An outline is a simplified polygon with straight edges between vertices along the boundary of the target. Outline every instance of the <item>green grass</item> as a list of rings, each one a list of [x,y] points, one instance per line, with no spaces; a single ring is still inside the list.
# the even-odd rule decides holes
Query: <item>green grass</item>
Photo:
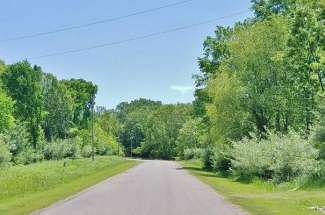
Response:
[[[64,166],[64,161],[48,161],[26,166],[18,166],[12,167],[6,170],[0,170],[0,215],[20,215],[27,214],[35,210],[46,207],[57,201],[65,198],[112,176],[122,172],[136,165],[138,162],[116,157],[97,157],[93,163],[90,159],[68,160]]]
[[[275,187],[273,184],[259,181],[247,183],[238,182],[230,178],[220,177],[213,173],[201,169],[201,165],[199,161],[182,161],[181,163],[185,169],[197,177],[203,182],[209,185],[219,193],[225,196],[226,200],[240,206],[243,209],[253,215],[312,215],[321,214],[320,212],[311,210],[310,207],[317,206],[325,206],[325,188],[317,188],[301,190],[294,190],[288,185]]]

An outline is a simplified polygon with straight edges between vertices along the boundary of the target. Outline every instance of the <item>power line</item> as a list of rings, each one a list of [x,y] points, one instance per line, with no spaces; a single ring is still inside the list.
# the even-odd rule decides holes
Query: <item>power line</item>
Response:
[[[135,12],[125,15],[112,18],[104,19],[91,22],[67,27],[58,28],[50,31],[46,31],[32,34],[19,36],[10,38],[0,39],[0,42],[5,42],[14,41],[32,38],[59,33],[62,32],[70,31],[84,28],[96,25],[98,25],[125,19],[132,17],[141,15],[165,9],[176,6],[181,5],[195,1],[196,0],[182,0],[184,1],[180,1],[172,3],[171,3],[158,7],[144,10]]]
[[[113,46],[122,44],[134,41],[141,40],[166,34],[179,31],[188,29],[207,24],[212,23],[216,21],[224,19],[229,18],[247,13],[250,10],[246,10],[244,11],[240,11],[235,13],[220,17],[204,21],[197,23],[192,24],[171,29],[163,31],[160,31],[149,34],[144,35],[130,38],[113,42],[108,43],[104,43],[97,45],[92,46],[83,48],[74,49],[58,52],[51,53],[42,55],[36,57],[28,58],[29,60],[32,59],[48,58],[48,57],[64,55],[72,53],[77,53],[91,50],[96,49]]]

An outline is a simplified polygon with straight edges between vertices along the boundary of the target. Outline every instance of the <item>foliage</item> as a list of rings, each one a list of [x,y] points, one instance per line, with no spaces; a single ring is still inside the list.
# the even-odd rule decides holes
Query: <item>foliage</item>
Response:
[[[92,155],[92,147],[88,145],[86,145],[82,147],[81,152],[82,157],[86,158],[90,158]]]
[[[233,143],[233,149],[231,152],[233,173],[243,178],[248,178],[258,177],[268,179],[272,179],[276,182],[282,182],[305,177],[315,174],[319,168],[319,164],[316,159],[318,156],[318,152],[308,141],[303,139],[296,133],[290,132],[287,136],[283,136],[271,133],[267,139],[259,139],[255,137],[251,139],[245,139],[241,141]]]
[[[92,163],[89,159],[68,160],[62,161],[47,161],[25,166],[14,166],[4,171],[0,171],[0,206],[0,214],[29,214],[41,208],[45,208],[61,199],[64,199],[100,182],[112,176],[120,173],[136,165],[139,162],[124,159],[117,157],[103,157],[96,158]]]
[[[45,74],[43,79],[44,91],[44,110],[46,114],[44,121],[44,126],[43,124],[45,136],[48,141],[52,141],[54,139],[61,138],[65,138],[68,136],[70,127],[72,123],[73,109],[73,103],[71,95],[66,86],[55,78],[52,74]]]
[[[32,144],[35,150],[36,149],[40,133],[39,127],[40,127],[43,115],[43,98],[41,80],[42,82],[42,73],[41,68],[36,66],[32,67],[30,63],[26,61],[22,61],[12,65],[8,66],[5,72],[1,76],[6,90],[8,94],[15,102],[15,109],[14,113],[16,119],[23,121],[28,123],[28,127],[30,134]]]
[[[200,162],[194,161],[186,161],[181,163],[184,169],[186,169],[204,183],[209,185],[219,193],[227,198],[227,200],[239,206],[251,215],[279,215],[277,214],[286,215],[319,215],[319,212],[309,209],[318,205],[325,205],[325,190],[321,188],[317,187],[317,189],[310,189],[310,187],[306,187],[306,189],[297,189],[296,183],[288,183],[277,186],[267,181],[256,180],[251,183],[244,183],[241,181],[234,180],[234,177],[216,175],[214,172],[202,170]]]
[[[181,157],[181,158],[185,160],[198,159],[200,159],[202,156],[204,152],[204,150],[199,148],[188,148],[186,149],[185,149],[183,153],[185,154]]]
[[[230,152],[231,148],[229,145],[225,144],[218,144],[214,149],[213,154],[211,158],[212,162],[211,166],[214,171],[223,175],[227,175],[231,174],[231,159],[232,155]]]
[[[14,108],[14,103],[11,98],[7,96],[5,92],[1,89],[1,83],[0,85],[0,133],[4,132],[4,131],[12,126],[14,122],[13,114]]]
[[[82,128],[83,129],[88,127],[89,122],[91,115],[91,109],[93,108],[97,91],[97,86],[92,83],[93,82],[88,82],[82,79],[73,79],[69,80],[65,80],[61,81],[63,85],[67,86],[66,87],[69,91],[71,95],[73,102],[73,119],[72,117],[73,122],[78,128]]]
[[[26,149],[20,153],[14,158],[14,162],[17,164],[21,164],[25,165],[34,163],[39,162],[44,160],[44,155],[39,152],[32,149]]]
[[[204,169],[212,169],[214,164],[213,162],[214,158],[214,149],[210,146],[206,147],[203,151],[203,153],[201,159],[202,165]]]
[[[15,156],[24,151],[25,150],[30,150],[31,146],[32,148],[30,141],[29,134],[27,130],[26,125],[22,123],[16,122],[16,123],[11,129],[7,130],[5,137],[6,139],[7,144],[11,153]]]
[[[177,156],[176,145],[176,141],[180,130],[185,122],[189,119],[192,109],[191,105],[181,104],[175,105],[164,105],[156,109],[150,116],[146,124],[144,136],[144,139],[139,148],[138,151],[141,157],[150,158],[172,159]]]
[[[59,140],[60,139],[56,140],[47,144],[44,149],[44,155],[45,159],[52,160],[59,160],[65,158],[78,158],[80,153],[80,149],[78,143],[75,141],[71,139]]]
[[[0,168],[3,167],[9,166],[8,165],[11,160],[11,156],[12,156],[7,146],[3,137],[1,135],[0,138]]]
[[[118,133],[119,141],[124,147],[126,156],[130,156],[132,153],[131,148],[135,149],[135,148],[139,147],[144,140],[145,136],[145,130],[146,124],[149,118],[153,111],[162,105],[161,102],[154,101],[140,98],[140,99],[129,102],[131,103],[124,102],[120,104],[116,107],[116,116],[120,123],[120,128]]]
[[[190,119],[185,122],[182,126],[182,127],[179,131],[176,142],[176,150],[178,154],[178,156],[182,157],[184,156],[185,158],[185,152],[187,149],[191,149],[200,148],[202,144],[201,142],[202,132],[202,120],[199,118],[193,118],[195,119]]]
[[[229,139],[239,139],[245,135],[250,131],[252,126],[249,120],[249,115],[248,111],[243,110],[242,105],[244,99],[241,96],[241,84],[239,80],[234,76],[224,73],[223,73],[218,75],[216,79],[211,80],[208,86],[208,92],[211,99],[211,103],[207,105],[206,109],[211,123],[210,129],[210,133],[213,137],[214,142],[223,142]]]

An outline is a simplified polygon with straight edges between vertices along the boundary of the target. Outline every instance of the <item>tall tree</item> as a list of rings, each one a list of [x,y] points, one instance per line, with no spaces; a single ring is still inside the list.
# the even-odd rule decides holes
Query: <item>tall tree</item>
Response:
[[[56,79],[57,78],[50,74],[44,74],[43,82],[44,88],[44,110],[46,114],[44,121],[44,130],[45,136],[48,141],[58,138],[66,138],[69,132],[69,128],[71,127],[73,114],[73,102],[70,93],[65,85]]]
[[[325,13],[324,8],[321,8],[320,4],[312,1],[307,4],[302,5],[292,12],[290,18],[290,36],[288,44],[288,50],[286,54],[287,70],[291,71],[291,76],[287,77],[295,84],[297,94],[300,102],[302,120],[305,122],[305,128],[308,133],[315,120],[314,113],[316,109],[316,97],[319,87],[324,91],[325,63],[322,59],[324,51],[325,37],[325,24],[324,26]]]
[[[31,140],[34,148],[37,148],[38,139],[40,135],[40,126],[42,122],[43,112],[42,72],[40,67],[34,66],[34,69],[28,61],[23,61],[12,65],[8,66],[6,70],[2,75],[2,79],[6,90],[9,96],[14,99],[15,103],[15,109],[14,114],[16,119],[27,122],[28,124],[29,131],[31,135]]]
[[[95,85],[91,82],[86,81],[82,79],[73,79],[69,80],[63,80],[62,83],[66,86],[70,93],[72,97],[73,101],[73,123],[79,128],[87,128],[89,123],[90,117],[91,119],[92,108],[94,104],[96,95],[98,90],[96,85]]]

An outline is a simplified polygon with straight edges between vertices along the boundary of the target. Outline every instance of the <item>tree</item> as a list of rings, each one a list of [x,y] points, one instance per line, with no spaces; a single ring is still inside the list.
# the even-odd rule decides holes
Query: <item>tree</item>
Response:
[[[34,66],[34,69],[28,61],[23,61],[12,65],[8,66],[6,70],[2,75],[2,79],[6,90],[8,94],[15,102],[15,109],[14,114],[16,119],[28,123],[28,128],[31,135],[31,139],[34,149],[36,149],[38,141],[40,134],[40,126],[42,122],[43,114],[43,107],[42,76],[42,72],[40,67]]]
[[[12,113],[13,115],[14,107],[14,103],[11,98],[7,96],[5,92],[0,88],[0,133],[2,133],[9,128],[14,124],[14,119]]]
[[[92,111],[92,107],[94,103],[97,92],[97,86],[92,83],[93,82],[88,82],[82,79],[73,79],[69,80],[65,80],[61,81],[63,85],[65,85],[70,93],[73,101],[73,123],[79,128],[87,128],[89,124],[89,119],[90,121]]]
[[[244,98],[241,98],[242,93],[241,92],[243,89],[242,84],[235,75],[227,74],[224,70],[224,72],[218,75],[215,79],[211,80],[208,86],[208,91],[212,101],[210,104],[207,104],[207,113],[211,122],[209,128],[209,134],[214,144],[227,142],[229,140],[240,139],[248,135],[249,131],[253,131],[253,123],[251,119],[249,114],[249,110],[246,110],[242,105]]]
[[[201,148],[202,147],[201,138],[203,134],[202,123],[202,119],[198,118],[191,118],[184,123],[179,131],[176,142],[176,147],[177,155],[181,157],[185,156],[184,155],[184,151],[187,149]]]
[[[162,105],[161,102],[154,101],[146,99],[141,98],[136,100],[129,102],[131,103],[124,102],[118,105],[115,111],[117,118],[120,123],[120,129],[118,134],[120,143],[124,146],[126,156],[132,155],[132,149],[139,147],[144,140],[145,136],[145,131],[146,125],[153,111],[160,107]]]
[[[44,74],[43,82],[44,88],[44,110],[46,114],[44,121],[44,130],[45,136],[48,141],[58,138],[62,139],[67,137],[72,123],[73,111],[73,101],[69,91],[65,85],[56,79],[53,75],[49,74]]]
[[[2,72],[3,74],[4,70],[5,72],[6,66],[5,62],[0,59],[0,76]]]
[[[201,73],[194,75],[196,85],[195,96],[195,101],[193,102],[194,112],[197,116],[201,117],[205,117],[206,113],[205,104],[211,101],[205,88],[206,88],[208,81],[215,76],[215,74],[220,66],[222,62],[230,57],[229,49],[227,43],[231,37],[233,33],[233,29],[229,27],[216,26],[218,27],[215,31],[215,37],[208,37],[204,42],[203,46],[204,52],[203,57],[199,58],[198,61]]]
[[[143,142],[141,142],[141,146],[134,151],[139,154],[141,157],[150,158],[171,159],[177,155],[176,146],[176,141],[180,130],[185,122],[189,119],[192,112],[192,106],[187,104],[179,104],[175,105],[164,105],[158,108],[152,113],[147,122],[145,127],[144,138]]]
[[[290,36],[288,44],[288,49],[285,57],[287,70],[291,71],[291,75],[287,78],[292,81],[299,99],[299,105],[301,108],[301,119],[304,123],[304,127],[308,134],[315,119],[314,111],[316,110],[316,97],[319,87],[324,91],[324,85],[323,80],[325,76],[325,62],[322,61],[322,54],[324,50],[325,37],[324,14],[324,7],[323,9],[317,4],[315,5],[310,3],[300,7],[293,11],[289,21],[290,25]]]
[[[253,3],[252,9],[254,10],[256,17],[260,19],[264,19],[275,14],[284,14],[288,13],[289,9],[295,5],[295,3],[299,0],[252,0],[252,5]]]

